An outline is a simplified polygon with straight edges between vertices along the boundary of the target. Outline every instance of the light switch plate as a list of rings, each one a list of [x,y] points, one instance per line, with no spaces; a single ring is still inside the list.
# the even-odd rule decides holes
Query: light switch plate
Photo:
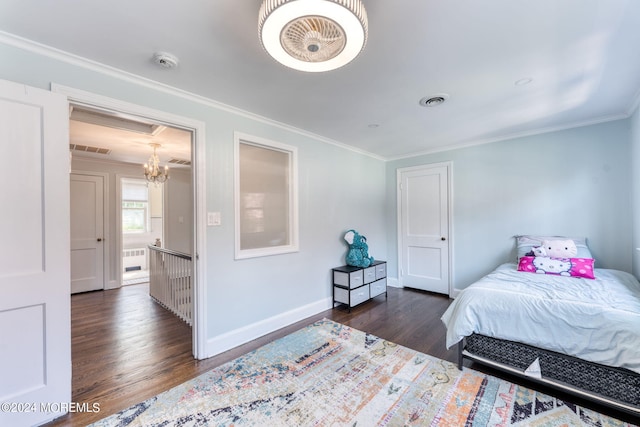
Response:
[[[219,212],[208,212],[207,215],[207,225],[210,226],[217,226],[221,225],[221,213]]]

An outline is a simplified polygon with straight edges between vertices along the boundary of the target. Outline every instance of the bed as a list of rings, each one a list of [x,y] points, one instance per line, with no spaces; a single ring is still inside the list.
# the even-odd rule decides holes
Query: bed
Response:
[[[566,273],[538,274],[526,260],[537,243],[545,241],[541,236],[517,236],[518,262],[502,264],[492,272],[462,291],[441,318],[447,328],[446,343],[448,349],[458,344],[460,368],[465,358],[625,411],[640,416],[640,283],[631,275],[622,271],[596,268],[585,277]],[[576,239],[580,259],[591,259],[584,239]]]

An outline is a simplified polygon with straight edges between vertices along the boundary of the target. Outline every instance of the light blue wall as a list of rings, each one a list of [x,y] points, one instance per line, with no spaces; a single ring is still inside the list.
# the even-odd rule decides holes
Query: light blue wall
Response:
[[[595,258],[597,267],[612,268],[630,271],[632,263],[631,216],[631,186],[630,135],[628,119],[607,123],[498,142],[389,162],[387,164],[387,210],[388,254],[395,254],[397,246],[396,219],[396,169],[404,167],[446,161],[453,162],[453,279],[455,288],[464,288],[500,264],[515,260],[513,236],[517,234],[534,234],[586,236]],[[389,265],[390,275],[397,275],[397,259],[391,259]]]
[[[387,258],[385,223],[385,166],[383,161],[314,139],[269,123],[219,109],[156,89],[151,85],[142,85],[14,47],[0,44],[0,78],[48,90],[51,82],[205,122],[206,129],[206,203],[208,211],[221,211],[222,226],[206,228],[207,255],[208,335],[212,338],[320,301],[331,298],[330,268],[343,264],[347,248],[342,236],[350,228],[355,228],[367,236],[371,254],[380,259]],[[234,256],[233,162],[234,131],[299,147],[299,195],[300,251],[296,253],[235,261]]]
[[[632,211],[633,237],[632,245],[633,249],[633,274],[640,279],[640,248],[640,220],[640,107],[638,107],[629,119],[630,125],[631,154],[630,156],[632,164],[631,184],[632,192],[632,203],[633,207]]]
[[[331,297],[329,268],[343,263],[346,246],[341,237],[346,229],[355,228],[367,236],[371,253],[375,258],[388,260],[390,277],[397,276],[396,198],[395,184],[397,168],[447,161],[453,161],[453,276],[455,288],[463,288],[501,263],[515,259],[512,235],[522,233],[559,234],[587,236],[598,266],[632,271],[633,247],[640,246],[640,221],[633,221],[632,206],[640,213],[640,196],[637,188],[632,197],[631,182],[639,179],[632,166],[640,167],[640,120],[638,112],[630,119],[393,161],[387,163],[266,123],[157,90],[151,85],[138,84],[17,48],[0,44],[0,78],[46,89],[52,82],[202,121],[206,126],[207,210],[222,212],[222,226],[204,229],[207,245],[208,336],[212,338]],[[300,253],[234,261],[233,196],[233,134],[234,130],[299,147],[300,211]]]

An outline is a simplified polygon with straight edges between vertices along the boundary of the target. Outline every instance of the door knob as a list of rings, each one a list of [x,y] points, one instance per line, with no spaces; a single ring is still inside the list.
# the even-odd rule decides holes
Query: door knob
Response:
[[[102,241],[102,238],[97,238],[97,241],[100,242]]]
[[[441,237],[441,240],[444,241],[447,239],[445,237]]]

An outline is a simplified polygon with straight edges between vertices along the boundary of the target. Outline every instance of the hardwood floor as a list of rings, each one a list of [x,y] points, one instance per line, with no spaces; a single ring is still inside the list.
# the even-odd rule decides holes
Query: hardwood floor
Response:
[[[449,304],[449,298],[443,296],[405,289],[389,288],[388,297],[380,296],[353,309],[351,313],[341,307],[323,312],[224,353],[202,361],[194,360],[191,351],[191,328],[148,297],[148,285],[134,285],[115,290],[93,292],[73,295],[71,299],[72,311],[72,354],[73,382],[72,401],[78,403],[99,404],[100,411],[93,413],[71,413],[46,425],[49,426],[84,426],[153,396],[252,350],[323,318],[328,318],[423,352],[454,362],[457,356],[455,349],[447,351],[444,346],[444,327],[439,318]]]
[[[388,288],[388,298],[380,296],[353,309],[351,313],[341,307],[325,311],[224,353],[202,361],[194,360],[191,351],[191,328],[149,298],[147,285],[134,285],[115,290],[92,292],[72,296],[72,324],[73,402],[88,405],[99,404],[100,411],[93,413],[72,413],[50,423],[46,426],[84,426],[153,396],[285,335],[323,318],[331,319],[430,355],[453,362],[457,361],[457,349],[445,350],[445,328],[439,318],[451,302],[446,296],[407,289]],[[567,399],[618,418],[637,423],[637,419],[626,414],[581,401],[572,396]],[[512,381],[523,382],[481,366],[473,365],[466,361],[465,365]],[[534,388],[541,388],[530,384],[524,384]]]

